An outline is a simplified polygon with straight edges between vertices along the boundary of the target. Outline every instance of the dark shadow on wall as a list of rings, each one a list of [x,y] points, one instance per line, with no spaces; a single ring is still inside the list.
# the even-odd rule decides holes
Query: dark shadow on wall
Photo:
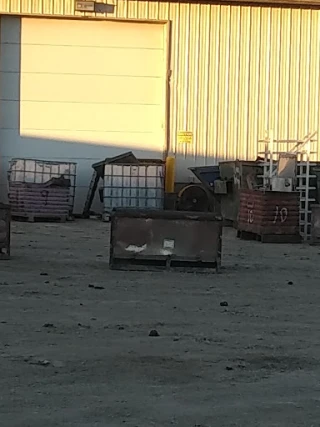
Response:
[[[80,213],[82,211],[93,171],[92,164],[104,159],[108,157],[112,157],[123,153],[127,151],[133,151],[136,156],[142,158],[161,158],[161,153],[153,151],[137,150],[132,147],[121,147],[109,144],[105,145],[85,143],[77,141],[68,142],[39,138],[29,138],[17,136],[8,147],[4,147],[1,158],[0,191],[2,195],[2,200],[5,200],[7,195],[7,172],[10,160],[15,157],[54,161],[71,162],[77,163],[77,167],[75,213]],[[99,205],[95,203],[96,209]]]
[[[75,213],[78,214],[82,212],[84,205],[93,171],[92,164],[104,159],[118,155],[131,150],[137,158],[152,159],[156,159],[163,158],[163,153],[153,150],[143,150],[139,149],[135,146],[120,146],[110,142],[106,142],[103,144],[86,143],[82,141],[64,141],[51,139],[22,137],[17,134],[11,141],[10,144],[4,145],[1,150],[2,153],[0,161],[0,193],[2,202],[7,200],[7,173],[10,160],[15,157],[33,159],[72,162],[77,163],[77,180],[75,207]],[[213,159],[209,159],[202,156],[195,158],[185,158],[184,155],[176,155],[176,178],[177,182],[190,182],[195,181],[195,177],[187,168],[193,166],[202,166],[210,164],[216,164],[217,160]],[[100,206],[97,197],[93,206],[96,211],[99,211]]]

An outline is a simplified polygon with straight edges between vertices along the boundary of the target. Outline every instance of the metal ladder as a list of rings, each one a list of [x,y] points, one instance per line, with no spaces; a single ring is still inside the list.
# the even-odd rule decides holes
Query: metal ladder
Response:
[[[300,192],[300,232],[304,240],[307,241],[311,238],[311,205],[317,201],[310,195],[310,191],[315,190],[317,188],[311,185],[311,179],[316,178],[316,175],[311,175],[310,168],[315,165],[310,162],[310,154],[307,152],[300,152],[299,155],[297,175],[297,185],[296,190]]]

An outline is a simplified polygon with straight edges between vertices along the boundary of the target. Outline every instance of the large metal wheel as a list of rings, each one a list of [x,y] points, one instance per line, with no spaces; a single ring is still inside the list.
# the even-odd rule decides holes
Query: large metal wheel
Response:
[[[187,211],[206,212],[210,211],[211,203],[210,197],[208,193],[204,187],[200,184],[191,184],[186,186],[180,191],[178,195],[177,210],[182,211]]]

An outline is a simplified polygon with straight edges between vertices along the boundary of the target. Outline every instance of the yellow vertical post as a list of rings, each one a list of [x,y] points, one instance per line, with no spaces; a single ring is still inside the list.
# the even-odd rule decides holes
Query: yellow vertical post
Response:
[[[166,163],[165,182],[165,192],[168,193],[172,193],[174,192],[175,180],[175,158],[170,156],[166,158]]]

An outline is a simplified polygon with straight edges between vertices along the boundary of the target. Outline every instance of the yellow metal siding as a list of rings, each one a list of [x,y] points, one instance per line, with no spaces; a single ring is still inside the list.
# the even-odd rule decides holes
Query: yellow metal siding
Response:
[[[319,11],[314,9],[299,9],[228,5],[214,5],[190,3],[176,3],[123,0],[113,0],[115,7],[114,14],[84,14],[100,18],[155,20],[171,20],[171,26],[170,131],[170,150],[177,153],[184,168],[189,165],[211,163],[221,159],[252,158],[256,156],[257,140],[264,136],[265,129],[273,129],[276,138],[301,138],[310,131],[319,130],[319,82],[320,32]],[[74,12],[74,0],[0,0],[0,13],[42,14],[55,15],[84,15]],[[194,131],[194,144],[183,146],[176,144],[176,135],[178,130]]]

